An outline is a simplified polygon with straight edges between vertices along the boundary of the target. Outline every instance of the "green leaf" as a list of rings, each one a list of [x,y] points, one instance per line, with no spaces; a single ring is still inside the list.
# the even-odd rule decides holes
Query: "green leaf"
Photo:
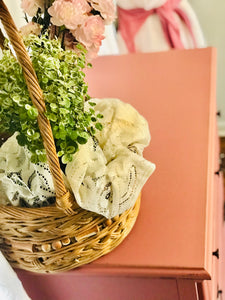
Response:
[[[85,132],[81,132],[81,134],[80,132],[77,138],[78,143],[81,144],[86,144],[89,137],[89,134]]]
[[[34,129],[28,129],[27,132],[27,136],[31,136],[35,134],[35,133]]]
[[[38,115],[38,110],[34,107],[30,107],[27,112],[29,118],[32,119],[36,119]]]
[[[35,164],[39,162],[38,157],[38,155],[34,154],[32,154],[31,158],[31,162]]]
[[[90,106],[96,106],[96,103],[90,101],[88,102]]]
[[[60,143],[60,147],[61,149],[65,149],[67,147],[67,143],[64,141]]]
[[[25,104],[25,108],[26,110],[30,110],[32,108],[31,105],[27,104]]]
[[[40,138],[40,133],[39,132],[35,132],[32,137],[34,141],[35,140],[36,140]]]
[[[54,113],[51,113],[47,114],[48,119],[53,122],[56,122],[57,120],[57,115]]]
[[[58,108],[58,105],[55,103],[50,103],[50,107],[52,111],[56,112]]]
[[[101,118],[105,117],[101,114],[97,114],[97,118],[103,119]]]
[[[42,162],[46,162],[47,159],[45,154],[41,153],[43,154],[39,154],[38,157],[38,161]]]
[[[103,125],[100,123],[96,123],[95,126],[95,128],[99,130],[100,132],[103,128]]]
[[[60,156],[64,155],[64,151],[60,150],[62,151],[58,151],[57,153],[58,157],[62,157]]]
[[[62,162],[63,164],[67,164],[67,163],[72,161],[73,157],[71,154],[66,154],[62,156]]]
[[[26,136],[21,134],[16,137],[19,145],[21,146],[25,146],[27,143],[27,138],[25,137]]]
[[[76,148],[73,146],[68,146],[66,149],[66,153],[68,154],[72,154],[76,152]]]
[[[92,126],[90,129],[91,134],[94,135],[95,135],[96,131]]]

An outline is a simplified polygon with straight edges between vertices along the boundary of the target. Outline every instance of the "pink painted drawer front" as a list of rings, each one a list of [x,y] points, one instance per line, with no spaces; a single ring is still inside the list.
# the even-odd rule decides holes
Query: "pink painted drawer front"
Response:
[[[138,54],[113,57],[101,57],[94,62],[93,69],[88,71],[87,76],[90,88],[90,94],[95,97],[116,97],[133,105],[148,120],[152,137],[151,143],[144,153],[145,157],[156,164],[157,169],[143,189],[140,213],[136,223],[131,233],[120,246],[109,254],[90,264],[79,269],[57,275],[31,275],[23,271],[18,271],[18,275],[23,280],[25,287],[35,295],[39,295],[41,286],[47,294],[52,292],[54,296],[49,299],[69,299],[70,291],[78,291],[80,299],[112,299],[110,298],[88,298],[88,289],[100,291],[109,285],[111,290],[117,293],[113,299],[123,299],[127,300],[140,299],[148,299],[177,300],[175,278],[186,278],[196,280],[209,279],[212,272],[212,253],[214,236],[212,230],[214,212],[208,209],[214,207],[215,132],[215,50],[211,48],[196,50],[176,50],[162,53]],[[151,298],[152,289],[159,287],[161,283],[167,297],[161,298]],[[163,281],[153,281],[163,277],[172,279]],[[140,286],[137,290],[139,297],[135,293],[135,286]]]
[[[223,219],[223,215],[224,203],[224,189],[223,184],[224,180],[223,179],[223,175],[221,174],[219,179],[220,183],[218,191],[220,201],[219,202],[219,207],[220,211],[219,218],[219,248],[220,252],[219,265],[219,276],[218,287],[223,293],[223,297],[225,297],[224,294],[225,296],[225,223]],[[218,299],[221,300],[223,299]]]
[[[225,291],[225,281],[222,274],[224,266],[223,265],[224,256],[223,249],[224,240],[223,231],[223,223],[224,225],[223,216],[223,207],[224,203],[223,186],[223,177],[221,172],[217,173],[220,169],[219,160],[220,146],[219,142],[219,138],[220,137],[216,136],[215,149],[215,174],[214,179],[215,183],[214,184],[214,205],[213,209],[214,213],[213,224],[213,231],[214,235],[213,242],[213,248],[214,254],[217,250],[219,255],[218,259],[215,255],[212,258],[212,265],[213,269],[212,270],[211,281],[206,283],[205,287],[208,291],[209,295],[207,299],[213,300],[218,298],[218,291]],[[217,126],[215,129],[217,135]]]
[[[219,283],[219,260],[216,256],[218,250],[218,254],[219,256],[220,249],[219,244],[219,240],[221,233],[222,228],[220,224],[222,215],[221,203],[221,199],[219,191],[221,187],[220,172],[218,174],[219,168],[219,150],[220,152],[219,138],[217,132],[217,126],[214,127],[215,133],[214,137],[215,141],[214,154],[214,170],[215,174],[214,175],[213,198],[214,200],[209,210],[210,210],[212,218],[212,223],[209,222],[208,227],[212,226],[212,251],[214,255],[208,258],[211,259],[212,270],[210,274],[212,279],[204,285],[204,289],[207,289],[207,295],[206,299],[216,300],[218,291]]]
[[[195,282],[191,280],[173,279],[164,279],[143,277],[119,276],[91,276],[87,275],[83,276],[78,276],[74,273],[68,272],[62,275],[41,275],[31,274],[27,272],[20,272],[20,277],[29,296],[34,300],[64,300],[62,299],[71,300],[122,300],[199,300],[197,288]]]
[[[27,273],[20,273],[20,277],[29,296],[34,300],[89,300],[180,300],[177,282],[175,279],[168,279],[168,280],[143,278],[124,277],[82,276],[78,276],[68,273],[64,275],[48,275],[50,276],[43,275],[39,276]],[[196,298],[187,298],[187,300],[193,300]],[[193,294],[193,291],[188,292]]]

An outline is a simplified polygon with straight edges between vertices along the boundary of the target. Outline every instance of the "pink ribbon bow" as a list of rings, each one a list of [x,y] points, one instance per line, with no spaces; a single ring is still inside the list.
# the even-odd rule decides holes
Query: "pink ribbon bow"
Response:
[[[191,23],[187,15],[183,10],[178,7],[180,0],[168,0],[165,4],[159,7],[154,9],[148,10],[141,8],[132,9],[128,10],[118,7],[119,30],[126,44],[128,49],[130,53],[136,52],[135,44],[134,42],[135,36],[148,17],[156,13],[159,17],[163,30],[166,39],[171,48],[184,49],[183,44],[181,40],[179,28],[177,23],[174,17],[174,12],[178,14],[178,15],[187,27],[192,37],[195,48],[196,46],[196,41],[192,29]]]

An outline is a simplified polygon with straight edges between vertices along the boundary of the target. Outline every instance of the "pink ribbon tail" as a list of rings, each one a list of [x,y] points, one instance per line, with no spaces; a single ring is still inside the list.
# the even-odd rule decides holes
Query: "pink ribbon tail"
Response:
[[[128,10],[123,9],[120,7],[118,7],[118,12],[119,28],[118,28],[121,35],[126,44],[127,48],[130,53],[132,53],[136,52],[135,44],[134,40],[137,33],[150,15],[154,13],[154,11],[153,10],[147,11],[141,8],[134,9]]]
[[[194,47],[197,48],[197,44],[195,36],[193,32],[192,25],[187,15],[183,10],[178,7],[177,7],[175,11],[176,11],[176,12],[187,27],[189,31],[193,41]]]
[[[194,46],[197,47],[196,40],[192,28],[191,23],[187,15],[183,10],[178,7],[180,0],[168,0],[164,5],[158,8],[146,11],[142,8],[127,10],[118,7],[118,11],[119,29],[121,35],[126,44],[127,48],[130,53],[136,52],[135,43],[135,37],[137,33],[145,22],[148,17],[155,13],[157,13],[159,17],[165,37],[170,47],[178,49],[185,49],[181,39],[179,26],[174,16],[174,13],[178,13],[177,14],[187,27],[190,33],[193,40]]]

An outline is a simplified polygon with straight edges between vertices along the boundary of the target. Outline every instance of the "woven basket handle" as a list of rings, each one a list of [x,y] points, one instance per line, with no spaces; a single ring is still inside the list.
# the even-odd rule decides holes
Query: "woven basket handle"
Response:
[[[11,43],[17,56],[17,58],[22,67],[24,76],[26,81],[30,96],[32,100],[33,105],[38,109],[38,123],[44,146],[46,151],[47,157],[48,162],[53,179],[56,195],[56,206],[64,211],[68,214],[74,213],[72,207],[74,203],[74,199],[70,192],[66,188],[63,179],[63,177],[56,151],[54,140],[49,120],[47,118],[45,115],[45,103],[43,97],[43,93],[39,85],[37,77],[32,65],[32,63],[24,44],[21,36],[18,31],[12,18],[6,6],[2,0],[0,0],[0,18]]]

